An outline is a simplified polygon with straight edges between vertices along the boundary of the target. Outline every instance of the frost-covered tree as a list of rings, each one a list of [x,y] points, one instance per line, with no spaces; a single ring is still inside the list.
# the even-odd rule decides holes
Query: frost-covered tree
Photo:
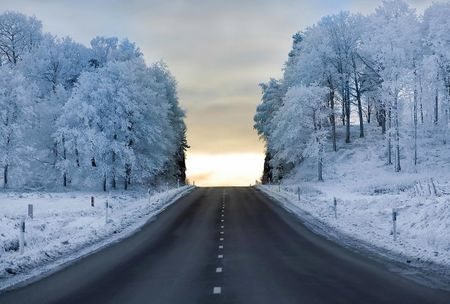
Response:
[[[254,127],[257,131],[259,135],[266,143],[266,153],[263,177],[263,182],[272,182],[275,176],[274,176],[273,168],[277,170],[276,177],[278,180],[282,174],[282,163],[277,162],[271,158],[275,153],[276,146],[272,142],[274,125],[273,123],[273,119],[279,109],[282,105],[283,93],[283,88],[279,81],[270,78],[269,82],[260,84],[262,91],[262,102],[257,108],[254,118]]]
[[[323,181],[323,150],[328,131],[327,130],[329,114],[329,110],[327,104],[327,100],[329,92],[328,88],[313,85],[309,86],[295,86],[289,89],[284,99],[284,103],[274,118],[274,121],[276,126],[273,133],[275,144],[280,148],[274,157],[279,158],[288,163],[297,164],[305,157],[313,156],[317,158],[317,176],[319,181]]]
[[[0,15],[0,63],[3,64],[16,65],[23,57],[26,54],[39,44],[42,38],[42,24],[34,17],[29,17],[20,13],[8,11]]]
[[[32,127],[25,124],[31,117],[31,103],[33,99],[32,92],[32,88],[28,86],[23,76],[14,70],[6,66],[0,68],[0,161],[3,168],[3,185],[5,188],[11,183],[9,178],[11,167],[20,164],[21,159],[26,151],[27,147],[23,137],[24,132],[26,127]]]
[[[181,108],[179,104],[177,90],[177,84],[175,79],[170,72],[166,64],[160,61],[154,64],[150,67],[150,71],[154,78],[155,82],[155,89],[158,93],[158,95],[164,98],[168,104],[168,117],[171,128],[167,130],[166,139],[171,142],[171,146],[172,154],[167,163],[165,172],[166,178],[178,180],[179,182],[184,183],[186,179],[186,174],[185,153],[189,146],[188,146],[186,138],[186,126],[184,122],[185,113]]]
[[[121,41],[116,37],[106,37],[98,36],[91,40],[90,44],[91,48],[92,57],[90,60],[90,64],[94,67],[100,67],[105,65],[109,61],[122,61],[133,60],[131,59],[142,57],[142,53],[138,47],[127,39]]]
[[[445,145],[449,140],[450,100],[450,41],[447,36],[450,29],[450,3],[433,3],[421,16],[405,2],[401,0],[384,1],[371,15],[356,15],[345,12],[323,17],[320,21],[295,34],[293,46],[286,62],[277,97],[280,105],[268,119],[265,115],[268,104],[264,90],[262,101],[255,114],[255,127],[266,143],[266,153],[272,152],[271,163],[286,161],[296,165],[305,157],[302,151],[307,150],[304,146],[298,146],[298,150],[291,149],[285,136],[296,136],[303,139],[315,124],[307,117],[286,112],[286,101],[291,100],[294,88],[327,87],[326,107],[319,113],[328,113],[329,117],[323,124],[330,133],[331,143],[334,151],[338,150],[339,125],[335,117],[341,113],[345,142],[350,143],[352,126],[358,124],[360,137],[366,137],[364,116],[369,124],[374,116],[386,140],[386,163],[394,166],[396,173],[402,169],[401,161],[410,156],[414,165],[418,164],[418,140],[419,136],[440,138]],[[322,147],[327,147],[328,140],[323,137]],[[298,140],[305,145],[308,141]],[[291,134],[297,129],[298,134]]]
[[[48,33],[42,33],[42,25],[36,18],[13,12],[7,12],[0,15],[0,88],[1,120],[0,139],[1,165],[4,171],[4,185],[10,185],[9,172],[14,168],[15,176],[22,174],[21,180],[13,183],[18,186],[55,187],[73,185],[79,187],[98,187],[100,179],[104,189],[110,186],[116,188],[118,183],[123,183],[125,190],[132,184],[146,184],[164,181],[185,181],[185,152],[188,147],[186,140],[185,112],[180,108],[177,92],[176,82],[166,65],[160,62],[147,66],[137,45],[127,39],[120,40],[115,37],[95,37],[88,48],[74,41],[69,37],[59,38]]]
[[[409,7],[404,1],[385,1],[368,20],[370,35],[366,35],[363,43],[366,50],[372,54],[373,68],[381,78],[381,91],[383,100],[387,103],[388,125],[389,128],[387,136],[388,164],[391,164],[391,141],[394,141],[395,160],[394,167],[396,172],[401,170],[400,159],[400,110],[402,99],[402,93],[412,78],[414,52],[419,41],[419,25],[417,17],[414,10]]]
[[[181,126],[175,126],[169,117],[171,106],[178,106],[176,100],[171,104],[162,90],[164,84],[159,80],[154,67],[147,68],[142,59],[137,58],[129,61],[108,63],[103,67],[82,74],[78,85],[64,108],[63,112],[58,121],[58,129],[54,138],[65,138],[65,143],[72,147],[60,160],[61,166],[66,172],[80,163],[84,170],[84,174],[95,180],[99,178],[103,179],[103,187],[106,191],[108,179],[114,189],[121,179],[126,190],[131,183],[132,179],[143,181],[150,179],[159,173],[164,171],[166,162],[176,153],[175,136],[173,129]],[[66,164],[68,157],[73,165]]]

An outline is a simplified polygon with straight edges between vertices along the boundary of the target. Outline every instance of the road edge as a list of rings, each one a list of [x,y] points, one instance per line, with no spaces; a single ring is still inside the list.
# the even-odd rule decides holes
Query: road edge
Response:
[[[397,273],[406,278],[431,288],[435,288],[450,291],[450,276],[446,273],[450,273],[450,268],[447,266],[429,262],[421,262],[407,263],[406,261],[412,261],[414,258],[392,251],[386,248],[380,247],[363,240],[355,238],[326,224],[317,217],[298,207],[289,200],[280,194],[260,185],[253,187],[258,191],[275,202],[279,206],[296,217],[312,232],[348,249],[382,263],[389,262],[389,267],[386,267],[389,271]]]
[[[20,288],[42,279],[55,273],[69,266],[75,262],[88,256],[96,253],[112,245],[120,242],[130,237],[142,229],[146,225],[154,221],[156,217],[176,202],[197,188],[194,186],[188,186],[167,198],[167,201],[159,208],[143,217],[142,220],[136,222],[136,223],[125,228],[119,234],[111,234],[104,238],[93,243],[89,243],[79,249],[75,253],[59,257],[55,260],[46,262],[33,268],[29,271],[7,279],[0,283],[0,294],[10,290]]]

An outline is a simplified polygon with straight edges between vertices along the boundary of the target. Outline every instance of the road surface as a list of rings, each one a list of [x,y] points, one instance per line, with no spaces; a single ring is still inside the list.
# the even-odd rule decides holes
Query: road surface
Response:
[[[0,295],[0,303],[66,303],[166,303],[193,303],[198,304],[217,303],[273,304],[296,303],[421,303],[450,303],[450,293],[424,287],[390,272],[381,264],[337,245],[311,232],[297,219],[254,188],[199,188],[178,201],[140,231],[131,237],[84,258],[45,278],[29,285]]]

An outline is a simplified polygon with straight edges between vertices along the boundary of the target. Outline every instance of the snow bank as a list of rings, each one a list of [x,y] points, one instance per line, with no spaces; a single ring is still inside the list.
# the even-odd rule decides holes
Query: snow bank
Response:
[[[424,139],[419,155],[419,164],[414,166],[408,150],[402,150],[402,173],[393,173],[393,167],[385,164],[386,159],[384,142],[376,129],[368,129],[367,138],[354,140],[352,144],[340,147],[338,152],[327,152],[324,164],[324,182],[316,182],[317,171],[315,158],[308,159],[294,169],[281,185],[267,185],[258,187],[281,202],[284,207],[295,213],[312,225],[321,227],[321,231],[339,241],[346,237],[355,241],[352,246],[363,244],[385,256],[396,259],[411,267],[434,269],[450,278],[450,157],[447,145],[443,145],[440,140]],[[394,241],[392,215],[393,209],[397,210],[397,241]],[[337,220],[334,213],[334,198],[337,198]],[[300,201],[297,190],[300,189]]]
[[[81,192],[65,193],[0,193],[0,288],[5,288],[34,276],[50,271],[69,261],[90,253],[131,234],[154,216],[163,210],[178,198],[190,191],[192,187],[187,186],[182,188],[148,194],[141,192],[114,192],[109,199],[108,224],[105,223],[105,205],[108,195],[104,193],[85,193]],[[19,254],[19,228],[22,218],[26,223],[25,240],[26,244],[24,254]],[[32,203],[34,207],[34,215],[33,219],[27,217],[28,204]],[[91,207],[91,196],[95,196],[95,206]]]

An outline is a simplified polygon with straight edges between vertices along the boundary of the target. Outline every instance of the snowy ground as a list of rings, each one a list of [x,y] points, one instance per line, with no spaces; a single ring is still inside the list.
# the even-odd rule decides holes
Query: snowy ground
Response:
[[[81,192],[63,193],[0,193],[0,289],[7,287],[27,279],[55,269],[71,260],[78,258],[129,235],[177,199],[192,189],[192,187],[181,187],[183,188],[148,194],[143,192],[113,192],[109,200],[108,219],[107,225],[105,219],[105,202],[108,196],[103,193],[85,193]],[[26,219],[25,250],[23,254],[19,254],[19,226],[22,219]],[[34,205],[34,219],[26,217],[29,203]],[[91,195],[95,196],[95,206],[91,207]]]
[[[385,149],[382,141],[376,130],[370,130],[368,139],[356,139],[352,145],[340,147],[338,153],[328,153],[325,162],[324,182],[315,182],[315,160],[307,161],[296,169],[281,185],[261,186],[259,188],[281,201],[286,208],[313,224],[320,225],[325,233],[336,237],[345,236],[365,244],[386,256],[398,258],[407,265],[425,267],[433,265],[434,269],[450,277],[450,202],[450,146],[437,141],[424,142],[423,147],[419,152],[419,165],[415,169],[409,156],[404,150],[403,173],[394,173],[393,168],[385,165]],[[393,241],[393,231],[392,212],[394,208],[397,212],[397,241]],[[337,200],[337,219],[334,213],[334,196]],[[300,201],[298,194],[300,188]]]

